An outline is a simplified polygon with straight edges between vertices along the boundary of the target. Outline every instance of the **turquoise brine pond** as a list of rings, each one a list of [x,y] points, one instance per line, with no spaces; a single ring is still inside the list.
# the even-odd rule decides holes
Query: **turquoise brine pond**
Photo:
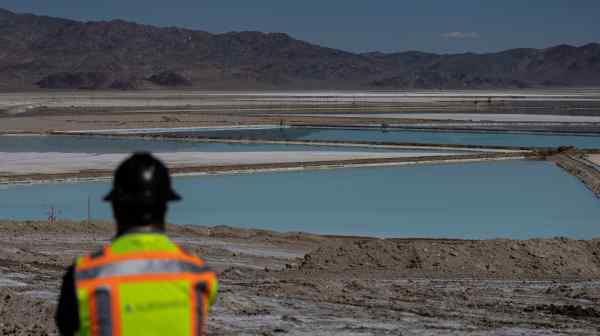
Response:
[[[513,133],[482,133],[413,131],[366,129],[309,128],[303,127],[286,128],[262,130],[239,130],[179,132],[185,134],[218,138],[248,138],[274,140],[310,140],[333,141],[360,141],[426,144],[447,144],[493,146],[528,147],[549,147],[572,146],[580,148],[600,148],[600,136],[588,135],[531,134]]]
[[[243,175],[219,175],[175,178],[175,186],[185,200],[172,204],[168,217],[170,222],[179,224],[218,225],[286,231],[299,231],[327,234],[387,237],[419,237],[476,239],[505,238],[523,239],[562,236],[573,238],[585,238],[600,237],[600,204],[595,196],[576,179],[559,168],[547,162],[529,161],[513,161],[461,164],[368,168],[262,173]],[[92,201],[92,215],[94,219],[111,219],[111,208],[100,199],[111,188],[108,182],[89,183],[5,186],[0,189],[0,218],[24,220],[47,218],[45,212],[52,206],[59,210],[59,218],[86,219],[88,196]]]

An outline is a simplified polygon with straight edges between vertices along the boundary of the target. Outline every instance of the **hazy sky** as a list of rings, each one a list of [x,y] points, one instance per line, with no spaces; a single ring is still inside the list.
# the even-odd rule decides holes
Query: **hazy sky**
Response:
[[[83,20],[101,20],[122,19],[160,26],[178,26],[217,33],[231,31],[254,30],[269,32],[285,32],[296,38],[327,46],[356,52],[371,51],[395,51],[416,50],[446,53],[473,51],[482,52],[521,47],[531,47],[540,48],[564,43],[577,45],[600,41],[600,0],[375,0],[236,0],[109,0],[93,1],[71,0],[0,0],[0,7],[17,12],[27,12]]]

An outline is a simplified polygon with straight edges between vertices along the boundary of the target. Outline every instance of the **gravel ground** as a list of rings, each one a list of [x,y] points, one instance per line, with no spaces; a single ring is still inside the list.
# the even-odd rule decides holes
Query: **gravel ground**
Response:
[[[565,239],[519,241],[503,240],[481,241],[406,239],[380,239],[353,237],[327,237],[298,233],[283,234],[264,231],[226,228],[169,227],[171,235],[193,253],[204,257],[218,272],[222,287],[209,321],[210,335],[585,335],[600,334],[600,240],[577,241]],[[64,267],[77,255],[96,249],[110,238],[112,229],[109,223],[35,222],[5,222],[0,224],[0,335],[56,335],[52,320],[60,278]]]

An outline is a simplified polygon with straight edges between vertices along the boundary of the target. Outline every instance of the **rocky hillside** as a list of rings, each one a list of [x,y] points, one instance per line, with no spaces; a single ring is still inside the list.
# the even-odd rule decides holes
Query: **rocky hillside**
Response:
[[[312,89],[335,88],[426,88],[496,88],[600,85],[600,44],[593,43],[581,47],[561,46],[545,49],[518,49],[490,54],[440,55],[416,52],[356,54],[310,44],[280,33],[240,32],[217,34],[178,28],[161,28],[116,20],[108,22],[83,22],[25,14],[17,14],[0,9],[0,89],[39,87],[43,88],[88,89],[108,88],[123,89],[173,87],[186,87],[224,89],[257,88],[293,88]]]

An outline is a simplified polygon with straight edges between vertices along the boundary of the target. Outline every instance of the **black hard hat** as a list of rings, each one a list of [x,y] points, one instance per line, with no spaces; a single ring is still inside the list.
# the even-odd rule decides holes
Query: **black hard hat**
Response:
[[[107,196],[103,200],[123,203],[142,204],[152,205],[172,201],[177,201],[182,198],[172,189],[171,180],[168,169],[163,163],[149,153],[142,152],[133,154],[133,155],[120,164],[115,173],[113,184],[113,188]]]

